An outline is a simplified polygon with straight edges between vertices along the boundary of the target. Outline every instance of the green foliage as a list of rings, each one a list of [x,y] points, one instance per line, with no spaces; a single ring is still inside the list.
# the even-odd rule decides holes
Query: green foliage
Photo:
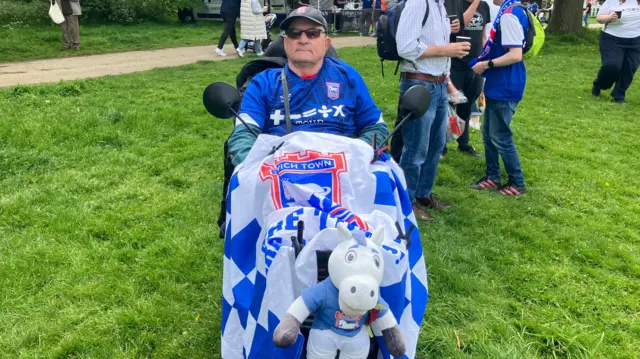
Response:
[[[201,0],[81,0],[82,16],[82,22],[105,22],[127,24],[139,23],[145,21],[173,22],[177,21],[177,13],[179,8],[196,8],[202,5]],[[0,23],[8,23],[18,21],[26,23],[51,23],[48,14],[49,0],[0,0]]]
[[[59,27],[49,21],[49,25],[30,25],[22,23],[15,23],[0,27],[0,62],[16,61],[36,59],[75,56],[125,51],[141,50],[198,45],[210,45],[217,41],[222,31],[222,23],[215,21],[202,21],[195,24],[168,23],[146,23],[133,26],[116,24],[86,24],[81,21],[80,30],[81,50],[61,52],[61,33]]]
[[[51,23],[50,17],[48,16],[49,6],[47,2],[39,1],[11,0],[0,0],[0,28],[22,27],[26,24],[42,24]]]

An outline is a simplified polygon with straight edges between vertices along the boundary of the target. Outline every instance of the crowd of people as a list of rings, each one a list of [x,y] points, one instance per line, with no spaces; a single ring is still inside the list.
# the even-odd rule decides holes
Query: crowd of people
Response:
[[[465,123],[464,132],[457,139],[458,150],[475,157],[482,157],[469,140],[470,117],[477,112],[477,100],[482,97],[485,106],[482,133],[486,171],[484,176],[471,185],[471,189],[492,191],[507,196],[517,196],[527,192],[519,155],[514,142],[511,124],[519,103],[523,98],[527,75],[522,57],[529,24],[527,10],[534,14],[553,11],[553,1],[541,10],[535,0],[523,5],[519,0],[476,0],[416,1],[408,0],[399,22],[396,38],[400,64],[400,96],[412,85],[423,85],[430,91],[432,102],[427,112],[419,119],[405,123],[401,131],[394,134],[391,143],[391,155],[404,171],[415,213],[424,220],[434,219],[425,211],[451,207],[449,203],[434,196],[432,190],[440,160],[446,152],[446,131],[449,105],[453,103],[457,114]],[[592,94],[600,97],[601,91],[612,88],[611,97],[618,103],[626,103],[626,93],[640,64],[640,0],[607,0],[600,6],[596,20],[605,26],[600,33],[601,66],[592,86]],[[306,20],[301,27],[280,27],[284,34],[280,40],[292,47],[308,48],[309,58],[289,57],[288,75],[306,89],[318,76],[323,78],[324,64],[355,73],[353,69],[341,60],[326,60],[327,51],[334,53],[329,36],[331,23],[335,20],[333,29],[340,31],[340,19],[322,12],[322,8],[344,7],[346,0],[318,0],[316,5],[320,10],[308,5],[309,0],[297,0],[292,14]],[[256,54],[263,55],[261,40],[268,38],[263,14],[268,8],[267,0],[223,0],[221,10],[224,28],[215,51],[221,56],[227,55],[222,49],[229,37],[238,55],[243,56],[247,44],[252,41]],[[368,103],[366,110],[353,108],[351,117],[330,125],[329,121],[309,121],[298,130],[327,132],[327,127],[339,134],[355,137],[371,142],[373,132],[379,139],[385,137],[386,126],[362,79],[356,92],[361,96],[357,103]],[[267,89],[256,89],[257,83],[252,82],[248,88],[240,113],[250,119],[260,132],[279,133],[281,123],[271,123],[273,106],[264,106],[270,100],[254,98],[254,91],[265,94]],[[80,49],[78,17],[81,13],[80,0],[55,0],[66,20],[61,24],[63,50]],[[381,14],[394,4],[395,0],[362,0],[361,4],[360,36],[371,35]],[[230,138],[229,148],[238,164],[251,146],[252,140],[239,126]],[[583,21],[586,25],[592,10],[592,0],[587,0],[583,9]],[[293,96],[311,96],[329,101],[325,95],[295,91]],[[506,181],[501,181],[500,158],[507,173]],[[240,21],[240,43],[235,30],[238,17]],[[464,101],[455,101],[455,94],[463,94]],[[426,22],[421,25],[428,5],[429,13]],[[352,84],[345,82],[344,89]]]
[[[433,195],[433,189],[438,166],[446,148],[446,136],[449,105],[453,103],[457,114],[465,123],[464,133],[457,139],[458,151],[476,157],[481,157],[469,140],[469,123],[477,101],[482,94],[485,103],[482,136],[486,169],[484,176],[470,184],[470,189],[493,192],[505,196],[518,196],[526,193],[526,182],[511,126],[519,104],[523,97],[527,79],[523,56],[529,22],[527,11],[538,12],[533,0],[523,5],[519,0],[493,0],[493,8],[483,0],[407,1],[398,25],[396,38],[400,64],[400,96],[413,85],[423,85],[431,92],[431,104],[426,113],[418,119],[404,123],[402,129],[394,134],[391,141],[391,155],[403,170],[416,217],[425,220],[435,219],[428,211],[451,207],[450,203]],[[346,88],[351,85],[343,79],[326,79],[331,67],[345,68],[354,75],[356,71],[343,61],[324,58],[331,42],[327,17],[312,7],[303,7],[291,13],[305,20],[292,22],[284,29],[284,41],[291,47],[312,49],[308,59],[288,58],[287,75],[296,90],[292,92],[291,104],[308,104],[311,98],[320,105],[334,102],[314,85],[316,81],[339,83]],[[616,84],[612,95],[617,102],[622,102],[640,61],[640,0],[606,0],[596,20],[606,25],[601,34],[602,67],[593,86],[594,95]],[[355,107],[348,110],[351,117],[335,121],[306,121],[309,125],[293,125],[297,130],[327,132],[361,138],[371,144],[373,132],[383,139],[387,131],[361,77],[357,74],[359,87],[355,92],[362,98],[352,104],[367,103],[368,112]],[[273,111],[284,111],[283,105],[270,102],[280,90],[275,71],[270,79],[252,81],[247,89],[239,113],[258,133],[279,134],[283,122],[274,123]],[[235,165],[240,164],[255,140],[243,126],[237,126],[229,140],[229,148]],[[467,100],[456,103],[451,96],[461,92]],[[363,9],[368,13],[375,11],[374,0]],[[426,23],[421,24],[428,5],[429,11]],[[501,177],[501,159],[507,176]],[[402,116],[398,112],[397,125]]]
[[[526,78],[522,56],[528,19],[523,7],[512,6],[517,0],[494,0],[500,7],[497,19],[492,23],[489,8],[480,0],[459,0],[448,12],[445,3],[430,0],[426,1],[408,1],[399,22],[396,39],[400,61],[400,96],[413,85],[423,85],[431,94],[430,107],[422,117],[405,123],[391,142],[391,154],[403,170],[415,215],[422,220],[433,220],[427,209],[449,208],[450,204],[434,196],[432,192],[439,162],[445,146],[450,94],[466,89],[467,102],[458,108],[459,113],[468,125],[472,105],[479,96],[483,87],[486,97],[485,121],[483,134],[487,167],[485,176],[471,185],[474,190],[489,190],[509,197],[525,193],[525,183],[510,127],[517,106],[523,95]],[[290,113],[308,113],[304,121],[293,122],[293,130],[325,132],[359,138],[368,143],[386,137],[388,129],[361,76],[350,66],[341,60],[324,56],[331,45],[327,21],[320,11],[311,7],[302,7],[288,15],[296,19],[283,22],[284,40],[288,61],[285,72],[290,92]],[[277,100],[282,92],[279,69],[264,70],[254,78],[245,91],[239,114],[254,132],[281,135],[284,123],[277,114],[285,113],[284,102]],[[256,140],[250,131],[238,122],[228,142],[229,153],[235,167],[242,162]],[[317,120],[306,108],[310,106],[345,106],[342,116],[324,118],[316,112]],[[358,98],[329,98],[324,83],[338,84],[339,89]],[[468,134],[459,138],[458,147],[460,151],[479,156],[469,143]],[[500,157],[505,164],[508,179],[503,185],[500,180]],[[421,26],[428,5],[430,10],[425,25]],[[486,26],[493,26],[494,31],[486,38]]]

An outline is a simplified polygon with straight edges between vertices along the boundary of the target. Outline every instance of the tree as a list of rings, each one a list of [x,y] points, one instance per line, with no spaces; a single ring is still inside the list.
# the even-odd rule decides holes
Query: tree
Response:
[[[549,33],[564,33],[583,34],[583,29],[581,20],[584,1],[582,0],[555,0],[552,14],[549,25],[545,31]]]

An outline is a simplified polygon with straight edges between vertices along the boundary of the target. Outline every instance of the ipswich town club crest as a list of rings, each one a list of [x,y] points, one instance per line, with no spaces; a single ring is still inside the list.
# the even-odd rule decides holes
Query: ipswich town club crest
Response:
[[[286,153],[282,156],[274,158],[274,164],[263,163],[260,173],[261,181],[271,180],[271,191],[273,204],[276,209],[287,207],[294,202],[293,198],[288,198],[284,190],[283,181],[314,187],[324,196],[339,204],[341,203],[340,173],[347,172],[347,165],[345,153],[322,153],[318,151],[309,150],[298,153]]]
[[[328,98],[335,100],[339,98],[339,95],[340,83],[326,82],[327,89],[328,93]]]

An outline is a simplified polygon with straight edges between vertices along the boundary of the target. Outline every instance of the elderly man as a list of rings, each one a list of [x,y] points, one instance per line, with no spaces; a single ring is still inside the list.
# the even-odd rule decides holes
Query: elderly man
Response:
[[[388,135],[389,131],[383,119],[381,110],[376,107],[363,79],[352,67],[338,59],[324,56],[332,43],[327,34],[328,28],[327,23],[319,10],[311,7],[301,7],[291,12],[279,27],[285,32],[284,45],[288,60],[284,69],[267,69],[254,77],[245,91],[239,112],[239,116],[258,133],[280,136],[287,134],[287,114],[290,120],[291,131],[302,131],[330,133],[360,139],[370,144],[375,133],[379,142]],[[255,138],[238,120],[228,143],[232,164],[236,166],[243,162],[255,142]],[[282,75],[284,71],[288,92],[289,112],[286,111]]]

